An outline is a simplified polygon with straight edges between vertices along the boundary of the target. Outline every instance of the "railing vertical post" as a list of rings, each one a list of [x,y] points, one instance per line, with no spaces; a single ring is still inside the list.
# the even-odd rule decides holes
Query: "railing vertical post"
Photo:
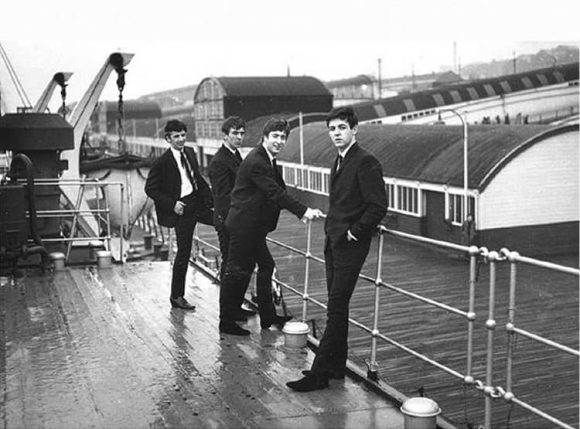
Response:
[[[77,195],[77,200],[75,204],[74,211],[73,221],[72,222],[70,235],[71,241],[68,242],[67,247],[65,260],[68,262],[72,248],[73,243],[73,239],[76,233],[77,225],[79,221],[78,219],[80,214],[81,204],[84,198],[84,191],[85,189],[84,184],[85,180],[84,176],[81,180],[80,189],[79,193]]]
[[[515,336],[515,332],[513,331],[515,318],[517,274],[517,260],[519,256],[518,252],[511,252],[506,249],[501,249],[502,254],[506,256],[510,263],[510,285],[509,292],[508,315],[508,321],[506,325],[506,330],[508,335],[507,340],[506,382],[506,390],[505,399],[509,401],[513,396],[512,388],[513,388],[512,372],[513,364],[513,352]]]
[[[370,360],[367,364],[368,368],[367,373],[367,377],[372,380],[377,381],[378,379],[378,364],[376,360],[377,348],[377,337],[379,333],[380,299],[380,291],[382,280],[382,260],[384,241],[383,229],[379,228],[379,233],[377,257],[377,265],[375,283],[374,316],[371,343],[371,356]]]
[[[496,262],[499,258],[499,254],[495,251],[490,251],[488,257],[490,267],[489,290],[489,299],[488,318],[486,322],[486,328],[488,329],[487,348],[486,373],[486,384],[484,388],[485,400],[485,408],[484,425],[486,429],[491,429],[492,395],[494,393],[493,382],[493,356],[494,352],[493,348],[494,338],[494,333],[496,322],[494,318],[495,304],[496,272]]]
[[[100,199],[99,197],[102,192],[100,192],[100,188],[98,185],[98,179],[95,180],[97,180],[97,184],[96,185],[94,181],[92,187],[94,191],[95,195],[96,207],[97,213],[96,211],[97,225],[98,230],[96,232],[97,235],[101,235],[101,227],[103,220],[104,222],[104,218],[101,214],[101,204]],[[109,246],[106,250],[111,250]]]
[[[476,318],[475,307],[475,287],[477,271],[477,261],[480,251],[476,246],[470,246],[469,249],[470,264],[469,285],[469,298],[467,318],[468,327],[466,374],[464,380],[466,384],[471,385],[474,383],[474,379],[472,375],[473,363],[472,364],[473,348],[473,337],[474,323]]]
[[[124,211],[125,213],[123,201],[124,201],[124,186],[122,183],[120,186],[120,220],[121,218],[120,227],[120,241],[119,245],[120,251],[120,259],[123,264],[125,261],[124,256],[123,258],[124,253],[123,244],[125,234],[124,229]]]
[[[306,322],[307,318],[308,306],[308,296],[309,278],[311,253],[311,243],[312,221],[308,219],[307,224],[307,241],[306,246],[305,265],[304,288],[302,308],[302,321]]]
[[[109,184],[105,183],[99,182],[99,187],[100,191],[103,195],[105,208],[106,218],[106,223],[107,245],[108,245],[107,249],[110,251],[112,250],[111,239],[110,215],[110,206],[108,197],[107,192]]]

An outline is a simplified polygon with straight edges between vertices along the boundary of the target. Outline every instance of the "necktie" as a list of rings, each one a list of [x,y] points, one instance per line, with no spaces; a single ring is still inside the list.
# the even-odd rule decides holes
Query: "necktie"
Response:
[[[336,170],[337,172],[340,168],[343,161],[343,157],[342,155],[338,155],[337,160],[337,165]]]
[[[196,191],[197,190],[196,181],[192,170],[189,162],[183,150],[180,153],[180,158],[182,166],[185,170],[188,177],[193,187],[194,191]]]
[[[241,162],[242,160],[242,158],[239,151],[237,149],[235,152],[235,156],[238,161]]]
[[[274,172],[277,174],[278,171],[276,159],[274,158],[273,157],[272,161]]]

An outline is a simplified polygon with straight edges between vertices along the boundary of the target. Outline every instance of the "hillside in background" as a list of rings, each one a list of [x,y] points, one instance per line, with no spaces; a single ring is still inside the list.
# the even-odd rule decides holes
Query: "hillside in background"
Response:
[[[561,45],[554,48],[545,50],[541,50],[534,54],[530,54],[520,55],[510,59],[496,60],[485,63],[472,63],[461,66],[460,75],[465,79],[481,79],[522,72],[549,67],[554,67],[579,61],[579,51],[578,46],[567,46]],[[441,70],[452,70],[452,67],[446,66]]]

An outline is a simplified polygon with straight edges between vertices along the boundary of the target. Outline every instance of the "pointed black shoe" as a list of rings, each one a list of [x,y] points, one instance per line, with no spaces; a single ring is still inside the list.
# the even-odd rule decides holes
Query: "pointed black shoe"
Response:
[[[328,379],[320,378],[312,376],[307,376],[299,380],[285,383],[287,386],[293,390],[300,392],[308,392],[323,389],[328,387]]]
[[[344,379],[345,377],[345,372],[343,371],[334,371],[329,374],[329,378],[332,379]],[[303,370],[302,373],[303,375],[308,376],[309,376],[311,371],[309,370]]]
[[[252,310],[244,308],[245,307],[240,307],[240,314],[242,314],[248,317],[255,316],[256,314],[256,312]]]
[[[170,298],[170,302],[172,307],[174,308],[178,308],[186,310],[194,310],[195,306],[187,302],[187,300],[183,297],[180,297],[176,298]]]
[[[242,328],[235,323],[233,322],[220,322],[219,326],[219,330],[222,334],[223,333],[240,336],[246,336],[250,335],[250,331],[247,330]]]
[[[275,315],[273,319],[267,320],[260,320],[260,325],[262,329],[267,329],[271,327],[272,325],[276,325],[279,329],[283,328],[284,324],[292,319],[292,316],[279,316]]]

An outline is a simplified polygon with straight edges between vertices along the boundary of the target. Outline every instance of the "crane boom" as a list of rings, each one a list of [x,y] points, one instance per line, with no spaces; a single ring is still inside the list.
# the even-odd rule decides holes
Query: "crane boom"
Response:
[[[69,80],[73,73],[67,72],[59,72],[54,75],[45,89],[34,106],[31,112],[37,113],[41,113],[45,112],[56,87],[59,86],[63,88],[68,80]]]

